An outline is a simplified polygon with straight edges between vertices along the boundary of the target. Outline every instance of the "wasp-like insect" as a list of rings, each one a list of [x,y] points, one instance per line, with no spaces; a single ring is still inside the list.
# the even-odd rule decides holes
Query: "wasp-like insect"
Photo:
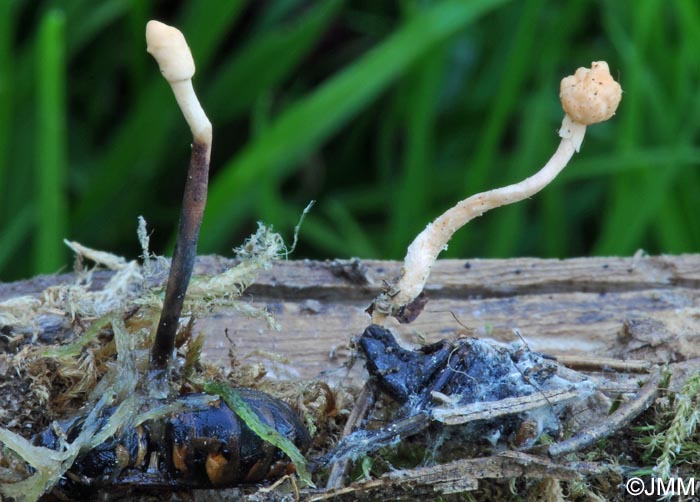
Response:
[[[202,394],[190,394],[177,399],[184,410],[159,419],[151,420],[106,441],[78,458],[53,492],[61,498],[81,496],[100,488],[175,489],[224,487],[258,482],[294,472],[294,466],[282,451],[260,438],[221,399],[202,404]],[[237,392],[262,423],[274,429],[294,443],[302,452],[310,446],[310,437],[298,415],[285,403],[264,393],[240,387]],[[54,449],[59,448],[59,438],[51,428],[35,437],[35,444]],[[64,425],[68,442],[73,440],[80,432],[85,419],[79,417]],[[105,425],[116,408],[109,408],[103,413],[101,427]]]

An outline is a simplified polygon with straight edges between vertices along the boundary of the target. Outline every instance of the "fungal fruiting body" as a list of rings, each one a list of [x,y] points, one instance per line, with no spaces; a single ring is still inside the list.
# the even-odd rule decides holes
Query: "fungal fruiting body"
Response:
[[[578,152],[584,136],[586,126],[610,119],[614,114],[620,102],[622,94],[621,86],[612,77],[607,63],[603,61],[593,62],[590,69],[581,67],[573,75],[563,78],[560,85],[560,98],[565,115],[559,134],[562,138],[569,139],[574,143],[576,151]]]
[[[622,88],[611,76],[606,62],[593,62],[590,69],[580,67],[574,75],[566,77],[561,82],[560,96],[565,115],[559,133],[562,141],[552,157],[540,171],[519,183],[477,194],[462,201],[449,209],[426,227],[409,246],[400,275],[391,287],[376,298],[368,310],[371,314],[373,323],[382,325],[387,316],[400,317],[403,311],[417,299],[422,292],[433,264],[456,231],[471,220],[494,208],[520,201],[537,193],[555,178],[581,146],[587,125],[607,120],[614,114],[621,99]]]
[[[196,245],[206,203],[212,136],[212,127],[194,91],[192,83],[195,67],[191,53],[183,34],[175,28],[156,21],[149,21],[146,28],[147,50],[155,58],[164,77],[170,85],[193,135],[192,153],[185,186],[177,238],[161,314],[151,355],[151,366],[155,373],[154,380],[162,382],[174,349],[175,335],[196,256]]]
[[[195,141],[204,141],[211,144],[212,134],[212,127],[193,89],[192,80],[195,73],[195,64],[191,52],[183,35],[178,29],[155,20],[151,20],[147,24],[146,30],[147,52],[151,54],[157,62],[162,75],[170,85],[180,108],[192,132]]]

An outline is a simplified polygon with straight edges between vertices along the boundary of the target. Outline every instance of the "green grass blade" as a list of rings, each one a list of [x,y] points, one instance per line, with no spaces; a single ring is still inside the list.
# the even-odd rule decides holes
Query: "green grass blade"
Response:
[[[66,19],[70,20],[70,29],[65,33],[66,43],[66,53],[70,55],[74,54],[82,49],[105,29],[126,14],[129,4],[128,0],[102,0],[99,2],[89,2],[88,6],[80,6],[74,9],[74,12],[65,12]]]
[[[140,89],[148,80],[150,67],[149,62],[150,56],[143,52],[144,28],[151,17],[151,2],[142,0],[122,0],[122,4],[128,4],[129,7],[124,30],[124,44],[129,47],[126,55],[128,56],[127,65],[129,72],[130,84],[132,89]]]
[[[544,0],[516,3],[518,8],[510,12],[509,25],[513,31],[510,37],[499,41],[504,47],[498,50],[495,60],[498,62],[497,91],[487,98],[492,100],[480,131],[478,143],[469,164],[465,166],[464,187],[459,197],[463,198],[483,190],[500,186],[503,176],[494,181],[494,167],[498,158],[500,145],[511,121],[519,101],[522,97],[524,84],[529,68],[533,64],[530,55],[538,38],[535,32],[537,25],[536,20],[543,7]],[[449,251],[444,256],[461,255],[466,247],[475,240],[479,232],[458,232],[451,241]]]
[[[241,14],[246,2],[242,0],[225,0],[227,1],[187,2],[179,18],[181,20],[179,28],[186,36],[198,69],[204,68],[209,66],[224,34],[228,33]]]
[[[653,223],[659,241],[665,252],[672,253],[680,253],[689,248],[692,238],[691,234],[693,225],[685,225],[684,212],[681,207],[681,199],[671,198],[661,206],[660,210]]]
[[[534,21],[542,8],[543,0],[520,3],[520,12],[510,12],[518,20],[511,37],[504,41],[509,45],[502,63],[502,73],[499,82],[498,90],[494,93],[495,99],[490,107],[489,113],[485,120],[478,147],[471,162],[466,171],[465,182],[465,194],[471,194],[485,188],[489,180],[493,178],[492,169],[499,144],[517,103],[522,96],[522,88],[527,71],[532,62],[528,55],[532,53],[532,49],[537,37],[535,31],[538,24]]]
[[[270,2],[267,9],[262,13],[255,26],[256,31],[263,31],[274,30],[274,26],[292,13],[293,10],[298,8],[301,3],[306,0],[277,0],[274,2]],[[324,2],[327,3],[332,3],[332,0]]]
[[[360,224],[340,201],[331,197],[326,202],[325,212],[336,228],[344,245],[343,256],[358,257],[367,259],[378,256],[376,248],[367,234]]]
[[[677,96],[661,90],[671,84],[666,77],[671,71],[650,71],[646,58],[647,54],[679,37],[679,33],[666,33],[665,25],[657,20],[666,13],[667,3],[658,1],[651,1],[640,4],[640,11],[636,13],[631,29],[627,30],[620,23],[613,5],[608,6],[605,17],[614,41],[626,58],[627,66],[627,77],[624,82],[626,96],[621,108],[618,135],[621,149],[631,151],[648,141],[645,124],[654,122],[657,134],[652,141],[679,146],[689,144],[697,129],[697,123],[692,127],[684,117],[688,112],[688,98],[676,103]],[[654,170],[637,177],[622,174],[616,177],[613,192],[600,235],[594,250],[596,254],[628,254],[634,252],[641,242],[652,240],[654,221],[661,212],[666,199],[674,193],[674,185],[680,181],[681,166],[677,164],[667,165],[656,165]],[[668,64],[667,58],[660,58],[660,65]],[[647,159],[640,164],[652,167]],[[664,211],[668,216],[674,212]],[[662,240],[669,240],[667,235]]]
[[[320,249],[325,256],[331,256],[335,258],[349,258],[353,255],[347,251],[347,242],[338,234],[335,224],[329,224],[312,213],[304,221],[302,240],[305,245],[311,245],[315,248]]]
[[[14,80],[13,76],[14,60],[12,46],[12,40],[14,36],[15,16],[15,2],[5,1],[0,3],[0,208],[7,209],[2,202],[4,198],[4,190],[7,190],[6,180],[9,163],[8,147],[13,133],[12,115],[13,109],[13,92]],[[0,218],[0,225],[4,219]]]
[[[429,212],[431,193],[431,181],[435,173],[434,145],[435,141],[434,134],[439,93],[445,69],[445,49],[441,44],[428,54],[405,77],[402,82],[400,107],[405,115],[404,123],[406,128],[405,140],[406,144],[402,170],[397,177],[396,189],[390,209],[391,213],[389,252],[392,256],[401,256],[412,239],[426,224],[422,217]]]
[[[107,325],[121,321],[113,311],[95,320],[85,332],[64,345],[54,346],[49,346],[37,352],[39,357],[51,358],[61,360],[68,360],[78,357],[84,349],[87,344],[94,340]]]
[[[37,89],[38,93],[37,130],[36,198],[35,203],[37,217],[36,237],[34,241],[34,273],[54,272],[66,265],[66,251],[62,241],[67,234],[67,208],[66,185],[67,158],[66,99],[65,24],[64,14],[58,10],[51,10],[44,15],[39,31],[39,42],[37,54]]]
[[[560,178],[569,182],[579,180],[586,180],[609,176],[620,173],[631,173],[648,170],[657,170],[657,166],[665,164],[677,165],[684,169],[700,166],[700,148],[686,145],[679,146],[641,147],[628,152],[611,152],[595,155],[581,156],[573,161],[571,166],[562,172]]]
[[[59,6],[65,18],[63,41],[65,65],[70,71],[66,92],[70,170],[61,175],[70,190],[70,236],[95,247],[133,256],[139,250],[133,233],[137,214],[144,214],[154,230],[154,251],[167,253],[167,240],[175,224],[191,137],[153,60],[144,51],[143,24],[152,14],[184,30],[198,63],[195,86],[215,126],[211,197],[202,234],[202,252],[227,252],[243,239],[255,219],[264,219],[286,234],[308,199],[319,199],[304,230],[297,257],[325,257],[372,253],[378,258],[401,258],[414,233],[461,197],[521,179],[538,169],[554,150],[561,113],[555,96],[559,77],[595,60],[606,60],[624,90],[622,104],[613,120],[589,128],[583,147],[557,181],[532,200],[490,213],[455,235],[445,256],[559,256],[632,253],[640,247],[652,253],[699,251],[700,229],[693,218],[700,213],[700,95],[697,91],[700,80],[700,4],[695,0],[648,0],[631,9],[621,2],[556,1],[511,2],[468,25],[458,19],[469,9],[494,6],[456,0],[402,1],[398,3],[288,0],[252,3],[243,0],[166,3],[149,0],[50,0],[33,4],[20,0],[0,1],[0,265],[5,281],[34,274],[37,229],[49,219],[38,206],[39,166],[49,154],[38,142],[42,131],[37,71],[44,17],[50,6]],[[415,29],[392,54],[387,49],[399,35],[420,24],[428,31]],[[434,12],[459,12],[446,21]],[[377,64],[378,50],[388,59]]]
[[[302,59],[325,31],[342,3],[336,0],[331,0],[321,3],[293,23],[257,36],[229,63],[222,67],[206,90],[203,101],[215,122],[232,118],[281,81]]]
[[[232,161],[225,166],[212,184],[200,239],[200,249],[205,252],[220,248],[231,235],[231,215],[242,209],[238,201],[241,195],[251,189],[262,176],[282,176],[297,166],[297,162],[326,139],[343,124],[373,100],[431,48],[444,41],[481,15],[501,4],[503,0],[482,0],[469,2],[442,2],[401,26],[390,37],[359,60],[331,79],[309,96],[291,106],[259,137],[251,143]]]
[[[14,254],[19,252],[21,246],[29,237],[34,221],[33,209],[30,205],[26,205],[11,218],[7,224],[0,228],[0,258],[0,283],[4,280],[8,280],[15,277],[8,277],[9,271],[6,273],[7,264]]]

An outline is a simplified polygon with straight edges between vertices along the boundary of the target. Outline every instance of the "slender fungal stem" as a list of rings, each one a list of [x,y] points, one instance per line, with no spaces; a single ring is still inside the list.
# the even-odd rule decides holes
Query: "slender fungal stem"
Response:
[[[192,152],[184,194],[177,237],[165,294],[163,306],[151,354],[151,369],[164,371],[168,368],[170,357],[173,352],[177,328],[186,292],[191,276],[196,256],[196,245],[205,207],[208,181],[210,143],[195,142],[192,147]]]
[[[196,258],[198,236],[205,208],[208,184],[208,176],[212,139],[212,127],[194,92],[191,80],[195,70],[191,53],[182,33],[176,29],[156,21],[149,21],[146,31],[148,50],[158,62],[161,72],[171,86],[178,104],[193,134],[192,152],[186,180],[176,243],[167,284],[163,306],[150,358],[150,369],[154,374],[154,378],[161,380],[166,376],[175,343],[175,339],[186,293]]]
[[[530,197],[541,190],[551,182],[567,164],[575,152],[575,146],[571,140],[563,139],[555,153],[541,170],[532,176],[518,183],[474,195],[458,203],[440,216],[420,233],[408,248],[404,263],[404,274],[397,284],[398,293],[394,300],[396,304],[407,304],[419,295],[428,277],[432,266],[455,232],[471,220],[494,208],[520,201]]]
[[[419,314],[426,302],[420,303],[407,317],[404,312],[415,301],[419,300],[432,268],[438,256],[446,247],[451,238],[457,230],[473,219],[494,208],[524,200],[538,192],[551,182],[567,164],[577,149],[575,141],[567,137],[563,137],[555,153],[545,165],[537,173],[518,183],[474,195],[461,201],[438,217],[421,232],[408,247],[400,275],[390,290],[381,294],[369,308],[373,323],[382,325],[387,316],[394,316],[402,322],[410,322]],[[581,139],[586,127],[582,126]]]

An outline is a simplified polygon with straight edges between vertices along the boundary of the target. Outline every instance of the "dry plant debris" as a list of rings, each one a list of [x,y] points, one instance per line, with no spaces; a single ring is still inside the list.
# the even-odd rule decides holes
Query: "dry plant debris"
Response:
[[[16,415],[5,414],[0,419],[7,428],[0,429],[0,441],[5,445],[0,462],[3,495],[33,501],[67,472],[79,454],[102,443],[111,433],[131,427],[135,423],[174,412],[172,407],[143,409],[142,405],[148,394],[145,387],[150,347],[161,307],[162,284],[149,275],[155,268],[126,262],[118,257],[71,243],[71,247],[78,252],[76,282],[72,284],[50,288],[37,298],[31,297],[19,298],[0,304],[4,332],[21,338],[10,351],[0,356],[7,377],[3,382],[4,409],[17,411]],[[198,278],[198,283],[217,285],[209,289],[193,289],[185,301],[185,318],[191,320],[180,327],[177,339],[177,357],[170,383],[173,388],[189,392],[200,391],[205,382],[212,380],[229,381],[231,376],[222,369],[208,365],[199,359],[203,334],[194,337],[192,319],[222,307],[239,308],[245,314],[251,314],[275,324],[270,314],[237,299],[259,270],[270,267],[273,261],[287,255],[282,239],[268,228],[261,225],[258,230],[241,249],[239,265],[216,276]],[[73,414],[84,403],[89,403],[92,409],[78,438],[64,444],[56,451],[33,445],[17,433],[38,433],[53,421]],[[322,428],[327,421],[329,390],[322,386],[288,387],[283,389],[284,396],[299,408],[308,421]],[[24,334],[41,332],[35,321],[48,314],[62,316],[66,321],[56,339],[60,344],[47,344]],[[86,260],[93,260],[116,268],[113,277],[102,289],[93,290],[90,278],[96,270],[85,268]],[[109,429],[102,428],[99,418],[104,409],[116,407],[117,411],[111,415]],[[244,379],[246,373],[238,371],[236,385],[257,386],[259,382]],[[17,455],[33,467],[28,471]]]

